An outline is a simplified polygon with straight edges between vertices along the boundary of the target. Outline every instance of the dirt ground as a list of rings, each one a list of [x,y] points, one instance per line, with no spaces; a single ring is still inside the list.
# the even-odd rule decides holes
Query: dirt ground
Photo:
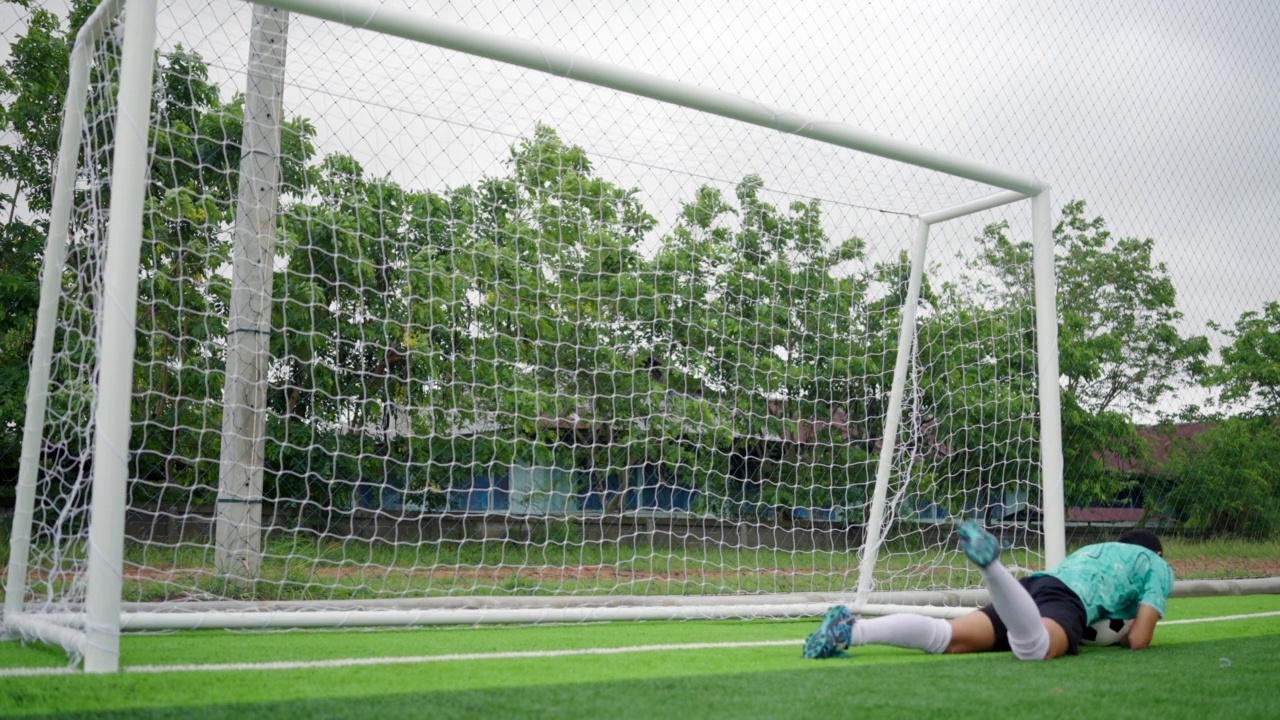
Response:
[[[1242,558],[1240,559],[1171,559],[1169,563],[1178,579],[1264,578],[1263,577],[1280,577],[1280,558]]]

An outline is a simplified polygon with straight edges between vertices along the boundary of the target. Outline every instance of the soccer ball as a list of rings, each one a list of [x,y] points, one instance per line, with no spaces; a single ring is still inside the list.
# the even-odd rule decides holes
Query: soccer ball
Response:
[[[1087,626],[1084,630],[1082,640],[1083,644],[1094,646],[1111,646],[1119,644],[1124,637],[1129,633],[1132,623],[1132,619],[1104,619]]]

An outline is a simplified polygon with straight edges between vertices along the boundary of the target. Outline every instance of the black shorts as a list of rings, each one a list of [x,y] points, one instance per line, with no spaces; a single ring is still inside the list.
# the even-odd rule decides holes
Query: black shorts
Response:
[[[1019,581],[1027,590],[1035,602],[1042,617],[1053,619],[1065,630],[1069,641],[1068,654],[1079,655],[1082,636],[1087,619],[1087,612],[1079,596],[1055,576],[1038,575],[1023,578]],[[1010,651],[1007,627],[991,605],[979,609],[991,619],[995,630],[995,645],[993,649],[997,651]]]

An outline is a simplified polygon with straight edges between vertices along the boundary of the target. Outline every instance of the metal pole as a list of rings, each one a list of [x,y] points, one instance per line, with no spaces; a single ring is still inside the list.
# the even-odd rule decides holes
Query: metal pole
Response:
[[[121,65],[103,299],[93,461],[93,485],[89,536],[85,666],[86,672],[113,672],[118,669],[124,521],[130,447],[133,365],[136,342],[137,288],[147,164],[156,21],[156,0],[127,0],[125,12],[125,32]]]
[[[1066,552],[1059,366],[1054,245],[1049,190],[1045,189],[1032,199],[1033,269],[1034,273],[1041,424],[1040,439],[1044,524],[1045,562],[1048,567],[1054,567],[1065,558]]]
[[[16,495],[4,610],[6,621],[22,612],[25,596],[36,487],[40,466],[41,446],[47,403],[53,344],[61,292],[61,277],[64,270],[80,143],[88,92],[89,61],[93,44],[92,34],[82,29],[70,57],[68,93],[65,100],[49,227],[42,272],[40,296],[30,369],[24,430]]]
[[[892,462],[901,423],[902,404],[910,358],[915,340],[916,318],[926,252],[929,238],[930,224],[921,219],[917,223],[916,241],[912,251],[910,276],[907,297],[903,308],[898,340],[896,361],[871,507],[865,523],[865,535],[857,588],[856,604],[861,605],[873,587],[873,575],[879,547],[883,539],[883,527],[888,485],[892,468]]]
[[[931,225],[936,224],[1027,199],[1027,195],[1014,191],[1003,191],[971,201],[921,214],[919,219]]]
[[[252,581],[258,577],[261,559],[263,454],[265,441],[265,412],[271,314],[273,264],[278,198],[283,79],[288,25],[287,11],[255,4],[251,32],[237,213],[232,260],[232,294],[229,312],[226,371],[215,539],[215,566],[218,572],[235,579]]]
[[[363,0],[270,0],[273,6],[351,26],[426,43],[666,102],[817,140],[1031,195],[1039,192],[1044,185],[1038,179],[984,163],[923,148],[841,123],[829,122],[774,108],[722,91],[680,83],[517,39],[500,36],[433,19],[424,15]]]

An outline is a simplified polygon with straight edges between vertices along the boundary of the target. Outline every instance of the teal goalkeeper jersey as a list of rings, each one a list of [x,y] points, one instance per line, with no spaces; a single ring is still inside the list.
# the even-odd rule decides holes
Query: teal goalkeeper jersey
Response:
[[[1136,617],[1139,604],[1151,605],[1164,618],[1167,601],[1173,589],[1174,575],[1171,567],[1157,554],[1146,548],[1126,543],[1109,542],[1085,546],[1070,555],[1054,568],[1035,575],[1048,575],[1058,578],[1079,596],[1085,606],[1089,625],[1101,619],[1131,619]]]

